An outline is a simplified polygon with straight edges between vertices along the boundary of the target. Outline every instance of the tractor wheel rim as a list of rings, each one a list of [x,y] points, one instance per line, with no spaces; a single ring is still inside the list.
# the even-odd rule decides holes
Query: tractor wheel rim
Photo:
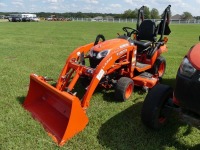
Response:
[[[161,77],[164,73],[165,68],[165,64],[163,63],[161,63],[158,70],[159,77]]]
[[[130,83],[126,89],[125,94],[125,98],[127,99],[131,96],[133,89],[132,83],[131,85]]]

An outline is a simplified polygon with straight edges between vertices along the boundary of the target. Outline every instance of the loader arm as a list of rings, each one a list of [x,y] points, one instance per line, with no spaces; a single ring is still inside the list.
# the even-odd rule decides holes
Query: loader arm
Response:
[[[59,90],[63,91],[66,85],[69,81],[70,78],[72,74],[68,74],[70,70],[73,67],[68,65],[72,64],[71,61],[73,60],[74,62],[78,62],[79,59],[81,54],[82,53],[86,54],[94,45],[94,43],[89,43],[91,44],[88,44],[84,46],[82,46],[74,50],[70,55],[67,60],[65,65],[62,70],[57,82],[56,88]],[[75,69],[77,69],[76,67]]]
[[[91,98],[91,97],[100,81],[104,76],[106,74],[111,74],[122,66],[131,64],[131,60],[129,60],[130,56],[128,55],[134,55],[133,50],[137,49],[136,48],[135,46],[130,46],[122,53],[123,49],[125,48],[121,48],[112,52],[104,58],[96,68],[91,68],[87,66],[83,65],[80,64],[79,59],[81,53],[87,54],[90,49],[92,48],[93,44],[94,43],[89,44],[81,47],[77,49],[72,53],[71,54],[67,60],[65,65],[61,73],[57,83],[56,88],[61,91],[65,91],[71,94],[73,94],[71,92],[76,84],[81,75],[83,75],[91,77],[92,79],[89,85],[85,94],[84,95],[81,100],[81,105],[85,111],[89,105],[89,102]],[[127,58],[125,62],[117,63],[116,62],[119,58],[123,56],[124,54]]]
[[[133,51],[135,49],[134,45],[133,47],[129,47],[129,50],[127,50],[127,53],[123,54],[118,54],[123,50],[121,49],[120,49],[116,51],[111,53],[105,57],[97,67],[94,72],[93,75],[93,77],[87,90],[87,91],[83,97],[82,102],[82,107],[85,109],[90,106],[89,105],[89,104],[91,97],[100,81],[104,76],[106,74],[111,73],[115,71],[116,68],[119,68],[123,66],[124,65],[130,65],[131,63],[132,62],[128,60],[129,52]],[[116,64],[116,62],[122,55],[127,55],[127,61],[121,64]],[[115,69],[113,69],[114,67]]]

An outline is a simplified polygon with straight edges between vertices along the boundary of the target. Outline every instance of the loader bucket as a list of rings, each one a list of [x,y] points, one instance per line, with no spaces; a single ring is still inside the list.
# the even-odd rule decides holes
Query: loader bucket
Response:
[[[66,92],[60,91],[46,82],[40,77],[36,75],[32,74],[30,77],[30,81],[29,90],[28,94],[23,104],[24,108],[31,112],[32,116],[42,124],[49,134],[58,145],[61,146],[69,139],[79,132],[84,129],[88,122],[88,118],[85,112],[81,106],[80,100],[77,97],[70,94]]]

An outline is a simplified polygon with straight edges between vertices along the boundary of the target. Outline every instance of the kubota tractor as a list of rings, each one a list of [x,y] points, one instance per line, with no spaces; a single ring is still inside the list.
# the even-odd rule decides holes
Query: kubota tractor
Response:
[[[170,5],[165,9],[163,17],[161,21],[158,25],[151,20],[144,20],[144,14],[143,16],[144,6],[138,10],[138,16],[137,29],[133,29],[129,27],[124,27],[125,34],[110,40],[105,40],[104,35],[97,35],[95,42],[82,46],[76,49],[70,54],[62,71],[55,87],[48,83],[48,78],[34,74],[30,74],[30,85],[28,94],[23,105],[37,120],[39,120],[47,131],[59,145],[63,145],[67,140],[85,128],[88,122],[88,118],[86,114],[86,109],[88,108],[91,97],[97,86],[101,86],[105,88],[115,88],[115,99],[123,101],[127,100],[131,95],[135,86],[145,87],[145,89],[154,87],[163,75],[165,71],[166,64],[165,59],[160,55],[167,50],[166,44],[167,42],[167,37],[163,37],[163,35],[169,35],[170,31],[168,24],[169,24]],[[85,93],[82,97],[78,97],[77,90],[75,86],[80,79],[85,85]],[[157,35],[161,35],[159,39],[157,39]]]
[[[182,119],[194,126],[200,127],[200,100],[199,102],[200,94],[200,42],[194,46],[190,48],[189,52],[187,54],[184,58],[178,70],[176,78],[176,83],[174,91],[172,87],[163,84],[159,84],[153,87],[149,92],[145,98],[142,110],[141,118],[144,124],[148,127],[155,129],[159,129],[165,125],[170,117],[171,112],[179,112]]]

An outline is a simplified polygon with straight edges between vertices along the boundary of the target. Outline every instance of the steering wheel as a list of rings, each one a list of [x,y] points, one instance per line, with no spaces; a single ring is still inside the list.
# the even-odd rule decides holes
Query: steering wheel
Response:
[[[125,31],[128,37],[131,37],[132,34],[135,33],[137,34],[139,31],[135,29],[128,27],[124,27],[122,28],[124,32]]]

